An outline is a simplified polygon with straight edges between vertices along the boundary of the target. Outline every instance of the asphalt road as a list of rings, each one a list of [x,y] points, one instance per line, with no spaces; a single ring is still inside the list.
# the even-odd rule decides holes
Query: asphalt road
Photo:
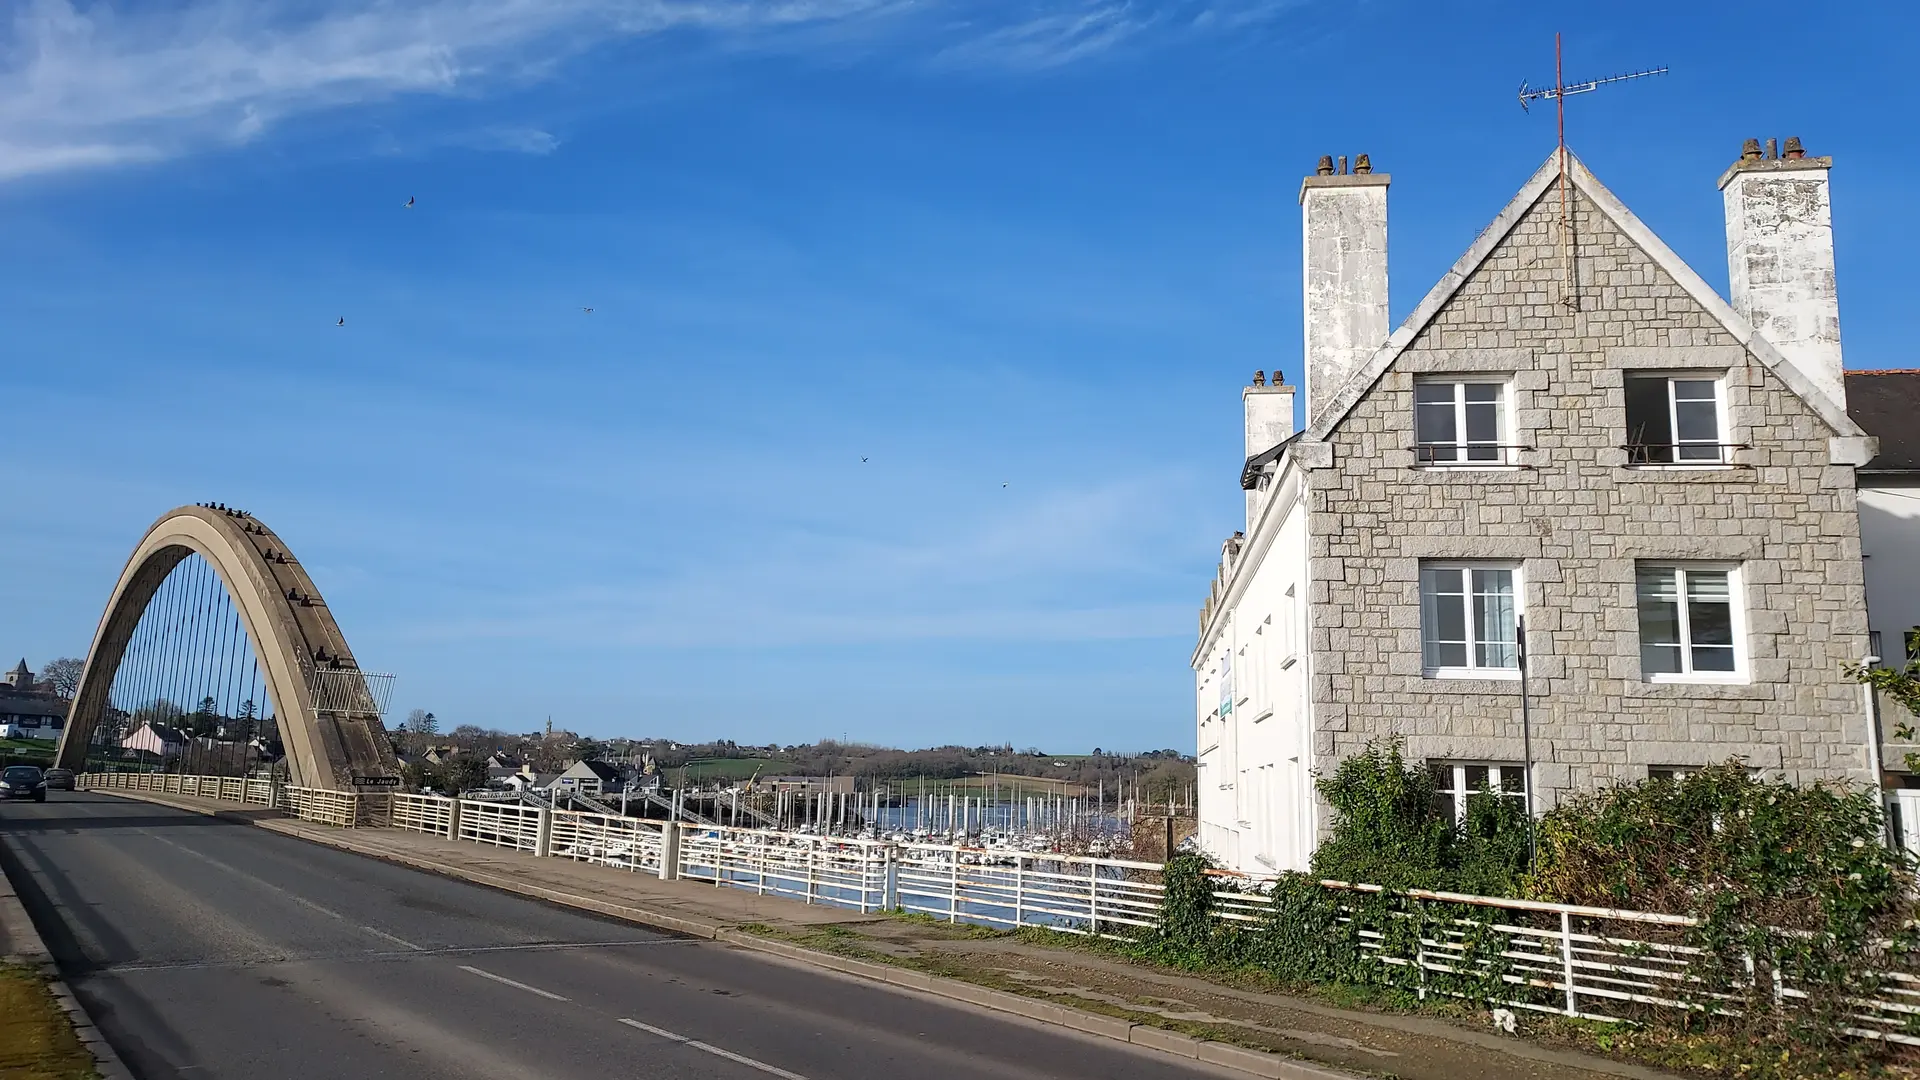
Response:
[[[25,886],[22,897],[72,987],[137,1076],[158,1079],[403,1077],[520,1080],[630,1076],[674,1080],[1041,1078],[1122,1080],[1234,1075],[1007,1017],[851,980],[721,944],[680,939],[188,812],[91,793],[54,792],[47,804],[0,804],[0,855]]]

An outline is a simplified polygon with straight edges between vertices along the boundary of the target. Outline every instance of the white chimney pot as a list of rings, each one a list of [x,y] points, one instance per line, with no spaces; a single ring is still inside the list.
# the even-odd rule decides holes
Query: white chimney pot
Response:
[[[1719,178],[1725,207],[1731,306],[1794,367],[1844,409],[1846,401],[1839,323],[1829,188],[1830,157],[1744,158]]]

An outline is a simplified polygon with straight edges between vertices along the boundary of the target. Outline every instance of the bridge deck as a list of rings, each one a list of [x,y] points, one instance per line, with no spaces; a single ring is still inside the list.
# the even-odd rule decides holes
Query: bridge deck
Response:
[[[1450,1080],[1467,1075],[1495,1080],[1599,1080],[1610,1077],[1660,1080],[1653,1071],[1554,1049],[1426,1018],[1365,1013],[1153,971],[1079,950],[1052,949],[1004,937],[977,938],[938,927],[686,881],[669,882],[609,867],[564,861],[396,830],[332,828],[207,799],[139,792],[139,797],[231,818],[247,818],[267,830],[548,899],[705,937],[755,923],[815,947],[889,955],[908,966],[999,987],[1023,985],[1046,996],[1102,1011],[1123,1008],[1140,1020],[1160,1017],[1181,1027],[1201,1023],[1211,1030],[1231,1030],[1241,1042],[1338,1067],[1417,1080]]]
[[[525,1080],[637,1075],[673,1080],[860,1077],[1171,1078],[1217,1075],[1212,1069],[897,991],[715,943],[679,938],[185,810],[80,791],[0,808],[0,853],[69,982],[137,1075],[221,1078],[372,1076]],[[489,858],[468,846],[459,853],[469,865]]]

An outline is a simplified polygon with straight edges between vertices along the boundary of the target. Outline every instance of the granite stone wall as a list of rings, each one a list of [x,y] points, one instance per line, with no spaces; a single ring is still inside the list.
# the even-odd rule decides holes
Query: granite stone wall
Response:
[[[1317,767],[1323,773],[1376,735],[1402,733],[1415,756],[1507,761],[1521,760],[1520,689],[1515,681],[1423,678],[1417,568],[1424,557],[1518,559],[1530,632],[1534,750],[1543,809],[1565,790],[1645,777],[1648,766],[1701,765],[1742,754],[1753,765],[1797,779],[1867,776],[1862,692],[1840,669],[1868,650],[1853,469],[1829,463],[1828,426],[1586,198],[1574,191],[1579,306],[1568,308],[1557,189],[1550,188],[1329,437],[1331,465],[1309,473],[1312,655]],[[1742,566],[1748,682],[1724,685],[1651,683],[1640,672],[1634,566],[1641,559],[1726,559]],[[1723,371],[1736,468],[1692,471],[1627,468],[1622,372],[1655,368]],[[1416,375],[1511,374],[1520,468],[1504,471],[1415,468],[1412,385]]]

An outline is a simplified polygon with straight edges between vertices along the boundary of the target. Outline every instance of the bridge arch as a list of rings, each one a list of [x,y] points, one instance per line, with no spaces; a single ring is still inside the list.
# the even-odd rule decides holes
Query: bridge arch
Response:
[[[380,715],[381,706],[312,579],[277,534],[249,514],[231,509],[196,505],[174,508],[153,523],[128,559],[98,625],[55,760],[60,767],[83,770],[95,731],[110,705],[110,692],[135,630],[161,585],[180,563],[197,554],[215,570],[237,614],[276,710],[291,782],[305,787],[349,789],[355,776],[399,775]]]

